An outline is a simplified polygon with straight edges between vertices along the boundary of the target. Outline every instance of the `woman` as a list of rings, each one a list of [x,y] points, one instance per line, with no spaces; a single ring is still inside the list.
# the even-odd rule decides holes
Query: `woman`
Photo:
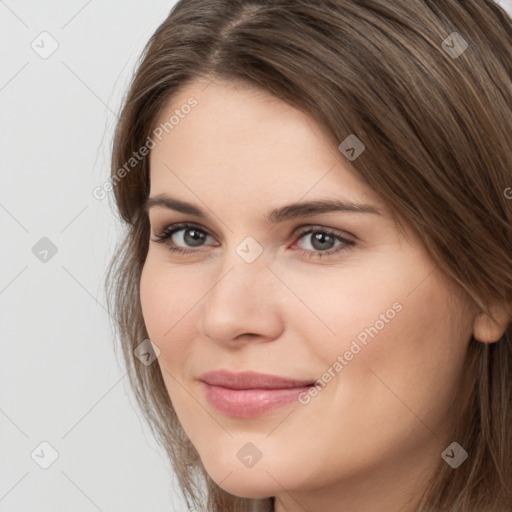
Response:
[[[117,208],[128,230],[110,269],[108,290],[132,385],[145,416],[171,460],[190,508],[204,511],[499,512],[512,510],[512,327],[512,152],[509,139],[512,132],[512,22],[492,0],[340,0],[334,1],[190,0],[178,2],[148,43],[123,107],[113,147],[112,182]]]

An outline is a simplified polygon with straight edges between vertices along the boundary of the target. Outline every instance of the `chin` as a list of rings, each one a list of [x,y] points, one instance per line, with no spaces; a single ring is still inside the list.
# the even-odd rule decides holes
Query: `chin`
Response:
[[[233,464],[227,465],[219,465],[217,462],[214,467],[204,464],[206,470],[210,477],[214,480],[217,485],[227,492],[238,497],[258,499],[270,497],[282,491],[278,483],[271,475],[279,473],[270,469],[267,473],[266,468],[262,465],[258,468],[255,466],[251,468],[241,467],[233,467]]]
[[[244,476],[240,475],[234,476],[234,472],[223,481],[216,483],[224,490],[233,495],[244,498],[261,499],[276,495],[278,493],[283,491],[272,478],[267,474],[256,477],[248,473]]]

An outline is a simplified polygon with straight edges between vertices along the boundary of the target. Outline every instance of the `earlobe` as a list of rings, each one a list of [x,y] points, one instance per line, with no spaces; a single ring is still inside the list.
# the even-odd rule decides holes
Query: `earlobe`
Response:
[[[489,310],[493,318],[482,311],[475,316],[473,327],[473,335],[476,340],[485,343],[492,343],[498,341],[503,335],[512,320],[512,305],[502,304],[494,304],[490,306]]]

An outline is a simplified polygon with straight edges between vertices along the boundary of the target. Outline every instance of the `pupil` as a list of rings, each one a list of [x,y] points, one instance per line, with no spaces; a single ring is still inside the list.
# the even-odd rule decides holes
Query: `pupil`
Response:
[[[193,246],[199,246],[204,239],[205,234],[197,230],[193,229],[189,229],[185,231],[184,239],[187,244]]]
[[[316,249],[322,249],[331,248],[332,246],[333,238],[331,235],[324,233],[317,233],[313,235],[312,244],[312,246]]]

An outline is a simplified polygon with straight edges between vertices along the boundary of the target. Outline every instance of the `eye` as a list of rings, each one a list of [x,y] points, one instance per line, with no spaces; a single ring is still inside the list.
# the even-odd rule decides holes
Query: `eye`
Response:
[[[325,228],[317,227],[313,227],[299,233],[298,237],[298,241],[303,239],[307,241],[305,250],[300,250],[301,254],[313,257],[320,257],[337,253],[355,244],[355,242],[344,237],[335,232]]]
[[[204,245],[209,238],[215,240],[203,229],[194,224],[188,223],[179,223],[168,226],[159,234],[155,236],[154,242],[165,244],[171,252],[184,254],[198,252],[193,248],[198,248]],[[342,251],[355,244],[355,242],[344,237],[336,232],[326,228],[318,227],[310,227],[298,234],[296,244],[303,239],[307,241],[306,245],[306,249],[300,249],[299,252],[306,257],[319,257],[331,255]]]
[[[193,224],[187,223],[180,223],[169,226],[156,236],[154,241],[158,243],[165,243],[170,251],[180,253],[184,253],[195,252],[193,248],[196,247],[200,247],[209,237],[213,239],[207,232]]]

